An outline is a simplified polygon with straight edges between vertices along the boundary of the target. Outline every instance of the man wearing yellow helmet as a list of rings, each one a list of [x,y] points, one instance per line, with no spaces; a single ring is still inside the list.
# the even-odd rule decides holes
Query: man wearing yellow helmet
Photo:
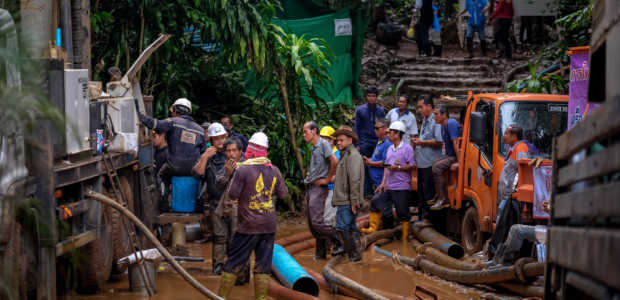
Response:
[[[332,205],[333,192],[334,188],[334,182],[328,184],[328,195],[325,201],[323,216],[325,224],[335,228],[336,220],[337,208]],[[329,126],[325,126],[321,128],[319,135],[331,145],[333,154],[335,155],[338,160],[340,160],[340,150],[334,145],[335,141],[335,137],[333,135],[335,131],[334,127]],[[336,239],[333,240],[334,245],[334,249],[331,255],[338,255],[344,252],[342,244]]]

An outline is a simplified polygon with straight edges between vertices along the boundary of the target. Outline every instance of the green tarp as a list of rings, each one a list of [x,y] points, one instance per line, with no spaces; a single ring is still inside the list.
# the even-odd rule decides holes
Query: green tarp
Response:
[[[320,38],[326,41],[335,57],[332,64],[327,70],[333,82],[317,86],[317,95],[329,105],[341,104],[352,105],[352,97],[361,98],[362,94],[358,84],[362,58],[364,37],[369,18],[362,18],[368,11],[361,8],[344,9],[334,12],[325,7],[317,5],[317,1],[290,0],[281,2],[283,10],[278,13],[278,18],[273,20],[273,23],[283,28],[286,32],[295,34],[299,36],[303,35],[308,38]],[[258,90],[256,79],[251,73],[246,79],[249,92]],[[304,97],[304,101],[309,104],[315,103],[312,99]]]

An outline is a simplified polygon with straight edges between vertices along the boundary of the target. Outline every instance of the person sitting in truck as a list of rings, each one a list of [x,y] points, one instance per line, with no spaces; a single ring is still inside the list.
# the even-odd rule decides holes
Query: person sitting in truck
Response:
[[[205,138],[203,129],[196,123],[190,115],[192,111],[192,104],[188,99],[182,98],[178,98],[169,109],[172,117],[164,120],[159,120],[143,114],[139,112],[139,119],[146,127],[166,134],[166,140],[168,147],[168,159],[161,167],[157,174],[158,180],[164,184],[164,199],[167,199],[170,192],[171,181],[173,176],[191,176],[192,167],[206,148]],[[169,210],[166,206],[163,210]]]
[[[519,205],[516,200],[513,202],[512,195],[516,184],[515,179],[518,173],[518,159],[525,159],[529,158],[529,150],[526,143],[523,140],[523,129],[516,125],[510,125],[506,130],[504,134],[504,142],[510,146],[499,180],[499,188],[500,202],[498,208],[496,223],[496,228],[489,243],[488,251],[491,256],[495,254],[499,245],[505,241],[510,227],[514,224],[519,223],[520,213]]]
[[[434,199],[434,203],[430,210],[440,210],[444,208],[451,207],[447,198],[447,193],[444,174],[451,168],[452,164],[457,163],[456,149],[458,149],[457,140],[460,135],[459,124],[455,119],[449,118],[447,106],[443,105],[438,105],[434,112],[435,120],[442,128],[442,137],[444,142],[445,152],[445,156],[442,158],[433,162],[432,169],[436,195]]]
[[[155,149],[153,167],[156,175],[161,168],[166,162],[168,159],[168,148],[166,140],[166,134],[159,130],[153,130],[153,146]],[[156,177],[158,189],[160,193],[160,204],[159,202],[160,211],[164,210],[169,207],[168,198],[164,199],[164,186],[162,182],[160,182]]]

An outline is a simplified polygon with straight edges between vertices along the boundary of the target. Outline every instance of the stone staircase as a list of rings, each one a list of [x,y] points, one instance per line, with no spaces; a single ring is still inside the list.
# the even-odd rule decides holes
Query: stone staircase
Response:
[[[404,82],[400,92],[415,97],[421,94],[429,94],[436,98],[442,95],[453,96],[465,96],[470,90],[474,93],[482,93],[487,92],[492,93],[501,92],[503,83],[503,68],[498,67],[503,61],[480,57],[470,59],[466,58],[407,57],[392,65],[386,77],[394,87],[402,78]]]

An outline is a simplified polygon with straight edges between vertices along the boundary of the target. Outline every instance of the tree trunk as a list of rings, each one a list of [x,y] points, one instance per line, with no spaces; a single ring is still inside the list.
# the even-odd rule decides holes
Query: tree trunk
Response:
[[[276,74],[278,81],[281,94],[284,105],[287,122],[288,127],[291,139],[291,148],[296,157],[303,178],[306,174],[303,164],[303,159],[298,149],[296,139],[296,131],[294,127],[291,113],[288,99],[288,95],[286,87],[286,72],[281,67],[280,74]]]

